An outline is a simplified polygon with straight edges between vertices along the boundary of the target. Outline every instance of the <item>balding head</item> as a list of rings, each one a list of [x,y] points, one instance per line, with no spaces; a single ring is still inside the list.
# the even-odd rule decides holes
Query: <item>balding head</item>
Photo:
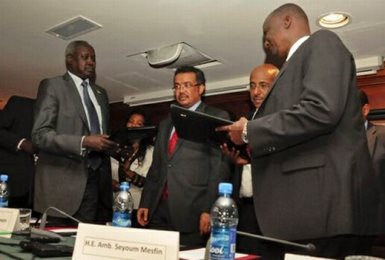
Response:
[[[250,75],[249,90],[251,100],[255,107],[259,108],[266,96],[270,90],[273,82],[279,72],[278,68],[271,64],[262,64],[262,65],[255,67],[252,71]]]
[[[306,15],[302,8],[294,4],[285,4],[274,10],[265,20],[263,27],[264,36],[263,37],[264,49],[267,54],[281,59],[286,57],[292,45],[303,36],[310,35],[310,29],[307,16]]]

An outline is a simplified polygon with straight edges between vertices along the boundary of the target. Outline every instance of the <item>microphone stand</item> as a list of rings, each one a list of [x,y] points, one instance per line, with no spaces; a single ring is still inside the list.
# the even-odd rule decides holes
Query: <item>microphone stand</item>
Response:
[[[267,241],[273,242],[285,245],[287,245],[299,248],[304,249],[310,252],[312,252],[316,250],[316,249],[315,245],[310,243],[306,244],[302,244],[289,241],[285,240],[278,239],[264,236],[253,234],[241,231],[237,231],[237,234],[240,235],[246,236],[262,240]]]
[[[44,229],[46,225],[47,219],[47,215],[48,211],[52,210],[58,213],[59,213],[64,216],[71,219],[72,220],[78,223],[81,223],[81,221],[77,219],[65,212],[55,207],[51,206],[52,207],[48,207],[44,212],[41,218],[39,229]]]

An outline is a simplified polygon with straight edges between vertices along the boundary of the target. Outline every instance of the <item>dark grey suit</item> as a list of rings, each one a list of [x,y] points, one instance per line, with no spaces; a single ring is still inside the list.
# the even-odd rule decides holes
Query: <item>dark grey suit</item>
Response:
[[[72,79],[67,73],[65,75],[49,79],[45,79],[40,83],[37,100],[35,114],[35,120],[32,135],[33,141],[41,150],[36,170],[34,206],[36,211],[43,212],[48,206],[54,206],[72,215],[77,212],[82,201],[86,186],[89,173],[87,166],[86,156],[81,155],[81,137],[90,134],[85,112],[82,103],[81,98]],[[109,115],[108,99],[105,89],[91,83],[91,87],[101,108],[102,116],[102,126],[104,134],[108,131]],[[106,181],[111,181],[110,167],[108,158],[104,156],[102,165],[99,171],[100,178]],[[105,194],[101,195],[107,208],[111,208],[112,200],[112,192],[110,182],[105,182],[102,186],[106,187]]]
[[[201,213],[206,212],[210,212],[211,207],[217,196],[217,188],[219,181],[229,177],[229,173],[228,162],[224,158],[219,148],[208,145],[210,144],[197,143],[181,139],[179,139],[173,154],[169,157],[167,153],[169,138],[173,126],[170,116],[160,123],[154,150],[153,161],[147,176],[140,204],[140,208],[149,208],[150,228],[151,226],[151,220],[161,200],[163,188],[167,180],[168,192],[168,202],[171,221],[170,226],[181,232],[199,232],[199,222]],[[197,109],[197,111],[224,118],[229,118],[228,114],[224,111],[211,107],[201,103]]]
[[[270,93],[260,108],[259,118],[248,123],[248,137],[252,155],[253,193],[258,223],[263,234],[283,239],[296,240],[327,237],[344,234],[369,234],[380,231],[377,224],[378,192],[371,166],[363,121],[360,110],[353,57],[336,35],[328,31],[318,31],[302,44],[284,66],[274,84]]]

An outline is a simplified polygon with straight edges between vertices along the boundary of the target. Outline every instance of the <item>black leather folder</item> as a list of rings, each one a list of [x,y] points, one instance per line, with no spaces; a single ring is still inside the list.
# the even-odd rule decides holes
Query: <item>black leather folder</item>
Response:
[[[109,139],[120,145],[118,148],[112,150],[106,151],[106,154],[112,157],[122,163],[131,156],[134,151],[132,145],[135,140],[146,138],[150,138],[155,136],[157,128],[154,126],[148,126],[144,127],[125,128],[112,132]]]
[[[215,131],[215,128],[220,126],[232,124],[232,121],[210,115],[201,112],[188,110],[188,109],[172,104],[170,109],[172,120],[178,135],[178,137],[191,141],[203,143],[210,143],[218,145],[228,142],[229,140],[226,132],[221,132]]]
[[[138,127],[126,128],[120,129],[116,131],[113,131],[109,138],[111,140],[119,144],[120,146],[131,145],[134,140],[140,139],[155,135],[156,131],[156,127],[154,126],[146,126],[144,127]]]
[[[227,132],[219,131],[215,131],[215,127],[216,128],[220,126],[229,125],[233,123],[232,121],[218,117],[210,115],[197,111],[192,111],[182,107],[172,104],[170,108],[171,117],[175,128],[179,137],[187,140],[202,143],[210,143],[213,145],[218,146],[226,143],[229,148],[234,148],[240,151],[240,156],[247,159],[249,156],[246,150],[246,145],[236,145],[232,143],[228,136]]]

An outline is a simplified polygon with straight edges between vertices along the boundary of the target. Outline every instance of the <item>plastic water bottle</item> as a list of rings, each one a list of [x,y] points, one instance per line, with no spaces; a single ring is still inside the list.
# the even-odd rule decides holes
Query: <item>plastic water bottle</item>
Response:
[[[113,213],[112,226],[125,227],[131,227],[132,225],[133,200],[131,195],[129,191],[129,184],[126,182],[122,182],[120,186],[120,191],[117,195],[114,201],[113,209]]]
[[[0,207],[8,207],[8,200],[9,196],[8,185],[8,175],[4,174],[1,174],[0,177]]]
[[[236,230],[238,222],[238,211],[236,205],[234,201],[231,197],[233,187],[231,183],[219,183],[219,198],[215,202],[211,210],[211,224],[212,228],[210,242],[210,259],[215,260],[229,260],[235,258],[236,246]]]

